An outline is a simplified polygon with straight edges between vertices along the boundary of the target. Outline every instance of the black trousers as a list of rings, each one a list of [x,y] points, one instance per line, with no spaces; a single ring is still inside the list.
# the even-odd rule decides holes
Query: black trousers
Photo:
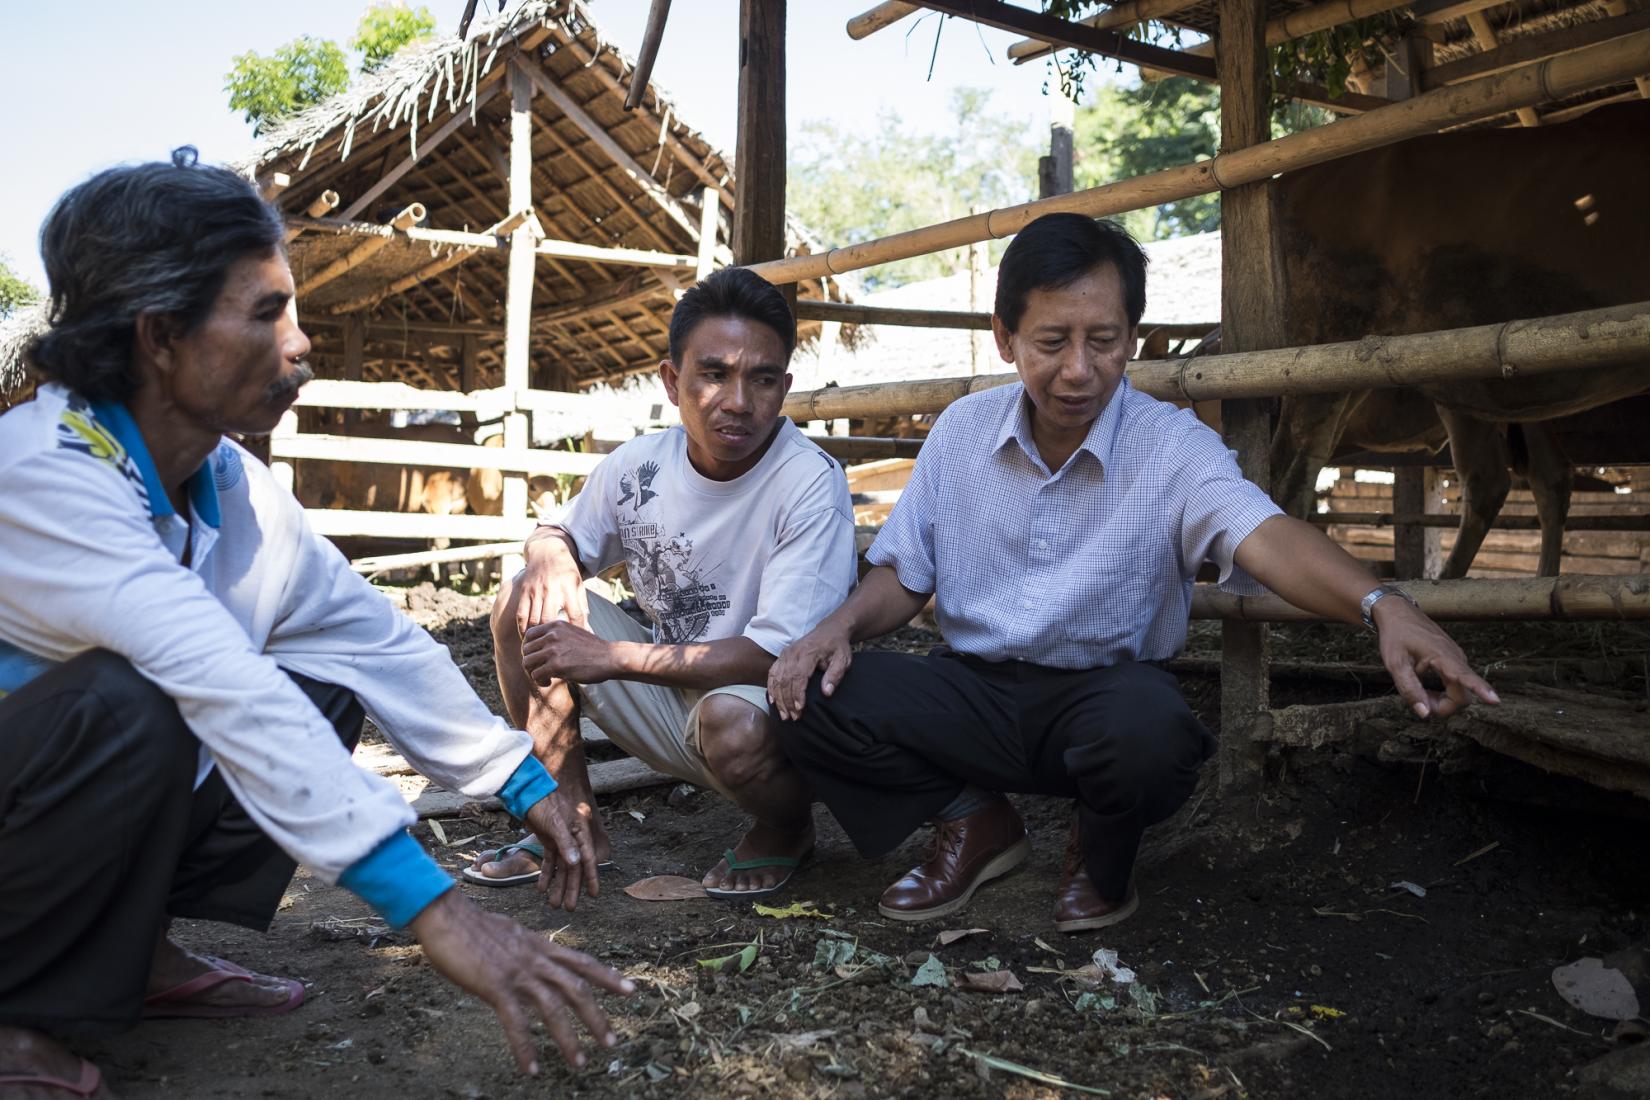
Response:
[[[1157,666],[1132,662],[1094,670],[1068,671],[1019,662],[988,662],[941,649],[927,656],[861,651],[831,698],[821,694],[818,675],[810,685],[802,716],[777,725],[780,744],[864,855],[884,855],[947,805],[969,783],[991,790],[1075,798],[1085,866],[1102,896],[1117,901],[1125,895],[1143,830],[1178,810],[1194,788],[1199,765],[1214,752],[1215,740],[1186,703],[1173,676]]]
[[[66,1034],[116,1031],[138,1020],[155,945],[169,917],[211,919],[266,930],[296,864],[263,834],[232,795],[217,769],[194,790],[200,746],[172,699],[138,674],[123,658],[94,650],[50,670],[0,701],[0,1023]],[[363,711],[351,692],[289,673],[353,749],[362,727]]]

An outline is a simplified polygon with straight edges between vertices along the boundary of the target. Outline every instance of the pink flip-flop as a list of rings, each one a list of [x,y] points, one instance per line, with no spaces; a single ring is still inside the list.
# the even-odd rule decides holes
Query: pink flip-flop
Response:
[[[279,979],[289,988],[289,997],[284,1003],[272,1005],[219,1005],[200,1003],[194,999],[201,993],[232,981],[252,982],[254,976],[247,970],[231,962],[212,956],[206,956],[215,968],[172,988],[145,998],[143,1013],[144,1018],[220,1018],[266,1016],[284,1014],[297,1008],[304,1001],[305,989],[302,983],[293,979]]]
[[[0,1072],[0,1085],[31,1085],[39,1088],[56,1089],[81,1097],[91,1097],[101,1086],[101,1073],[91,1062],[81,1059],[79,1080],[74,1082],[45,1074]]]

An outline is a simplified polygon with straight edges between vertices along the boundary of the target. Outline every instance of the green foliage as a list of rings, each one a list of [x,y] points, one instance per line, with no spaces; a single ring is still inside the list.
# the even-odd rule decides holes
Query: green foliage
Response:
[[[1220,144],[1220,88],[1180,76],[1149,83],[1099,85],[1088,103],[1075,111],[1074,158],[1075,185],[1081,189],[1155,172],[1215,156]],[[1216,230],[1220,224],[1219,194],[1197,196],[1121,215],[1116,219],[1140,240],[1155,240]],[[1273,133],[1283,135],[1326,122],[1327,112],[1291,102],[1281,105],[1273,116]]]
[[[251,50],[236,57],[225,83],[231,108],[242,112],[256,133],[262,133],[286,117],[341,91],[348,83],[349,76],[345,53],[334,41],[302,36],[279,47],[267,58]]]
[[[358,24],[356,36],[351,42],[351,47],[362,54],[360,66],[362,72],[373,72],[409,42],[431,35],[437,22],[427,7],[410,8],[400,3],[379,3],[367,8]]]
[[[1271,51],[1275,100],[1294,83],[1314,83],[1323,85],[1333,98],[1345,94],[1348,76],[1357,68],[1381,69],[1389,55],[1389,44],[1402,36],[1412,21],[1402,10],[1394,10],[1340,25],[1273,47]]]
[[[0,253],[0,319],[8,316],[17,308],[33,303],[41,297],[41,290],[14,272],[7,256]]]
[[[984,89],[958,89],[951,100],[955,122],[942,133],[918,133],[904,126],[895,113],[884,112],[874,133],[865,134],[827,122],[807,122],[793,149],[788,170],[787,208],[832,247],[967,216],[972,208],[987,209],[1025,201],[1036,196],[1036,164],[1042,132],[1029,132],[1020,122],[991,114]],[[955,273],[966,268],[966,249],[957,249],[874,268],[866,277],[867,286],[884,288]],[[996,242],[991,255],[998,255],[1004,243]]]
[[[224,82],[231,108],[242,112],[257,134],[263,133],[287,117],[342,91],[349,84],[350,68],[346,51],[335,41],[305,35],[284,44],[267,57],[251,50],[235,57]],[[427,36],[434,30],[435,20],[426,6],[410,9],[399,3],[378,3],[365,10],[350,46],[360,54],[358,71],[373,72],[410,41]]]

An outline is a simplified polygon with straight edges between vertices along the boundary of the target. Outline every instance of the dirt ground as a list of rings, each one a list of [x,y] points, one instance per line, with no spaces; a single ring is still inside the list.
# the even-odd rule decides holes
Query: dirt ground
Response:
[[[562,1067],[547,1044],[543,1079],[518,1077],[489,1010],[436,977],[409,936],[386,932],[359,901],[300,872],[269,935],[203,924],[180,926],[180,939],[259,969],[303,978],[309,1001],[291,1016],[263,1020],[155,1022],[86,1050],[128,1097],[460,1097],[1045,1097],[1091,1094],[1126,1098],[1591,1096],[1576,1070],[1611,1050],[1607,1024],[1574,1011],[1553,992],[1551,968],[1576,958],[1640,948],[1650,923],[1647,818],[1531,805],[1532,779],[1512,802],[1481,776],[1324,750],[1273,756],[1260,793],[1224,803],[1206,789],[1147,842],[1140,914],[1118,928],[1069,938],[1053,931],[1051,909],[1070,810],[1050,799],[1018,798],[1037,847],[1027,867],[987,888],[958,920],[909,927],[877,917],[877,893],[924,854],[921,836],[885,860],[861,861],[822,807],[818,859],[775,904],[804,901],[824,916],[774,919],[745,902],[638,902],[620,888],[647,875],[700,875],[742,831],[741,815],[711,793],[665,787],[604,800],[616,865],[603,872],[602,893],[570,915],[548,910],[534,889],[461,888],[476,901],[623,968],[642,988],[631,1000],[608,1002],[622,1043],[578,1072]],[[1455,631],[1481,666],[1541,666],[1594,685],[1602,661],[1615,694],[1644,697],[1648,635],[1625,627],[1501,628]],[[498,707],[482,601],[427,587],[410,593],[409,610],[447,646],[489,703]],[[516,835],[502,813],[444,820],[445,846],[421,823],[415,833],[454,872],[477,850]],[[1279,631],[1280,660],[1374,662],[1367,638],[1346,629]],[[1385,689],[1367,678],[1289,673],[1275,683],[1274,704],[1347,700]],[[1068,975],[1101,947],[1113,949],[1138,980],[1090,988]],[[1218,678],[1195,669],[1182,675],[1186,692],[1211,727],[1218,723]],[[962,992],[963,974],[1012,970],[1023,991]],[[996,1067],[984,1055],[1070,1081],[1065,1088]],[[1190,653],[1218,654],[1218,634],[1199,625]],[[756,945],[750,968],[703,966]],[[938,932],[979,930],[941,947]],[[916,648],[925,639],[906,631],[893,644]],[[944,987],[919,984],[941,967]]]

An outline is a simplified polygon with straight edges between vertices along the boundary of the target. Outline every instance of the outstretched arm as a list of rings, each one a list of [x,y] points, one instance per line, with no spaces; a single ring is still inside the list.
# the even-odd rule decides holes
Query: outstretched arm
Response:
[[[852,643],[881,636],[909,622],[925,606],[930,594],[911,591],[901,584],[894,566],[873,567],[839,609],[824,619],[814,630],[784,650],[768,672],[768,694],[782,719],[795,719],[804,708],[807,684],[817,670],[823,670],[822,691],[827,695],[834,693],[852,661]]]
[[[1323,617],[1356,624],[1361,623],[1360,601],[1378,583],[1359,562],[1308,523],[1281,514],[1266,520],[1240,543],[1234,555],[1236,564],[1290,604]],[[1445,717],[1469,705],[1475,699],[1492,705],[1500,701],[1491,686],[1473,671],[1461,649],[1438,625],[1405,599],[1387,598],[1378,602],[1373,613],[1378,631],[1380,654],[1398,690],[1419,717]],[[1429,672],[1437,676],[1445,686],[1442,693],[1427,690],[1420,678]]]

